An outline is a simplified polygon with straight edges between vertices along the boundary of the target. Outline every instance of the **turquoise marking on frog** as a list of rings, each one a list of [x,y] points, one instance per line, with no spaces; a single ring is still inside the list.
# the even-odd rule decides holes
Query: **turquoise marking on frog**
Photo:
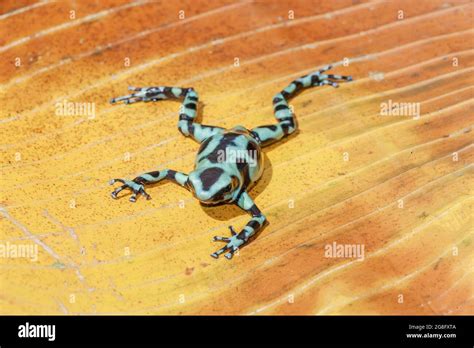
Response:
[[[195,122],[199,96],[193,88],[167,87],[162,86],[141,88],[129,87],[135,93],[111,99],[112,104],[121,101],[127,104],[132,103],[184,98],[179,118],[178,129],[185,136],[190,136],[200,144],[193,171],[189,175],[169,169],[159,170],[142,174],[132,180],[112,179],[110,185],[120,181],[123,185],[114,190],[111,195],[114,199],[118,198],[117,194],[126,188],[133,192],[129,201],[135,202],[139,194],[148,199],[152,198],[145,190],[146,185],[168,179],[187,189],[201,202],[208,205],[225,204],[236,204],[253,217],[238,234],[230,225],[231,237],[214,236],[214,241],[222,241],[226,243],[224,247],[210,255],[215,258],[227,251],[225,257],[230,260],[234,253],[262,228],[267,220],[248,194],[249,189],[255,184],[262,175],[264,166],[261,148],[273,143],[294,132],[297,127],[294,116],[287,101],[304,88],[327,85],[338,87],[337,81],[353,81],[350,76],[323,74],[332,67],[328,66],[323,69],[295,80],[273,98],[274,113],[278,124],[261,126],[249,130],[240,125],[228,130],[218,127],[203,125]]]

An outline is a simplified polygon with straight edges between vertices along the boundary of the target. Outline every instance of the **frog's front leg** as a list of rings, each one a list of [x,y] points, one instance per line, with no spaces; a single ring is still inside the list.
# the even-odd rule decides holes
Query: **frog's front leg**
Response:
[[[154,171],[142,174],[138,176],[133,180],[119,179],[113,179],[108,183],[112,186],[115,182],[119,182],[123,183],[123,185],[114,190],[111,194],[112,198],[118,199],[117,194],[125,189],[130,189],[133,193],[129,200],[134,203],[138,194],[142,194],[144,196],[148,199],[151,199],[150,195],[145,191],[145,185],[150,184],[156,183],[164,179],[167,179],[177,183],[182,186],[186,188],[186,182],[188,178],[188,175],[168,169],[159,171]]]
[[[232,226],[228,226],[231,232],[232,237],[225,237],[215,236],[213,240],[226,242],[226,245],[211,255],[212,257],[217,258],[223,253],[228,250],[228,253],[224,255],[227,259],[231,259],[234,253],[254,235],[257,231],[261,229],[267,219],[261,212],[247,193],[243,192],[237,202],[238,206],[252,215],[252,219],[247,224],[240,233],[237,233]]]

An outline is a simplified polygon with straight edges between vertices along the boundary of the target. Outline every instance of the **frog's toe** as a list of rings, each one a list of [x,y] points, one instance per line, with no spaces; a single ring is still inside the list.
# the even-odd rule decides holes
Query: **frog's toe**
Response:
[[[127,188],[127,185],[122,185],[122,186],[116,189],[111,193],[111,197],[114,199],[118,199],[117,194],[123,190],[123,189]]]
[[[328,65],[323,68],[319,70],[319,74],[321,74],[331,69],[332,69],[333,66],[331,64],[329,65]]]
[[[129,199],[130,202],[135,203],[137,199],[137,195],[141,194],[142,195],[148,200],[151,199],[151,196],[147,193],[142,185],[135,185],[129,188],[131,188],[133,192],[133,193]]]
[[[216,258],[216,259],[229,248],[227,244],[226,246],[225,246],[217,251],[211,254],[211,257]]]
[[[220,241],[229,242],[230,240],[229,238],[225,237],[218,236],[214,236],[213,239],[213,241]]]
[[[134,91],[136,92],[128,95],[122,96],[121,96],[110,99],[110,103],[113,104],[122,101],[126,104],[131,104],[137,102],[142,101],[147,98],[147,94],[146,89],[137,87],[131,87],[130,85],[129,90]]]
[[[236,234],[238,233],[234,230],[233,226],[229,226],[229,230],[230,230],[232,236],[238,235]]]
[[[123,179],[112,179],[109,181],[109,185],[112,185],[117,182],[122,182],[120,183],[126,184],[126,181]]]
[[[114,98],[111,99],[110,102],[112,104],[122,101],[126,104],[130,104],[141,101],[145,102],[163,100],[161,99],[166,99],[164,92],[165,87],[136,87],[130,86],[127,88],[135,93],[127,95]]]
[[[152,199],[151,198],[151,197],[143,188],[140,193],[148,200]]]
[[[225,257],[229,260],[232,259],[232,258],[234,254],[238,249],[237,247],[232,247],[226,255],[225,253]]]
[[[231,259],[233,255],[238,249],[239,246],[245,243],[245,241],[240,238],[239,237],[237,233],[232,226],[229,226],[230,231],[232,236],[230,238],[226,237],[214,236],[213,239],[215,241],[222,241],[227,243],[225,246],[214,253],[210,255],[217,259],[220,255],[228,250],[230,251],[224,256],[228,259]]]
[[[121,96],[110,99],[110,103],[113,104],[117,103],[118,102],[123,101],[125,104],[129,104],[133,102],[132,100],[133,100],[137,97],[135,94],[131,94],[129,95]]]
[[[123,183],[123,185],[117,188],[111,193],[111,197],[115,199],[118,199],[118,193],[125,189],[130,189],[133,193],[131,197],[128,199],[132,202],[135,202],[137,198],[138,193],[139,194],[143,195],[147,199],[151,199],[150,195],[147,194],[145,190],[143,185],[135,182],[133,181],[122,179],[113,179],[109,181],[109,184],[112,185],[117,182]]]
[[[338,87],[338,84],[334,81],[341,82],[348,82],[353,81],[353,80],[352,76],[348,76],[332,74],[322,74],[319,76],[320,82],[328,81],[333,87]]]
[[[129,199],[130,202],[135,203],[137,198],[137,197],[136,193],[135,193],[131,195]]]

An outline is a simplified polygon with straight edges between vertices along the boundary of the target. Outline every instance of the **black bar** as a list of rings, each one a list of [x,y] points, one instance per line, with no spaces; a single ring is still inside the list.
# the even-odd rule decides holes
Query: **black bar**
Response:
[[[250,316],[93,316],[2,316],[0,320],[0,348],[7,348],[11,346],[74,344],[125,344],[135,346],[141,343],[156,344],[220,344],[227,343],[242,344],[246,343],[263,344],[283,343],[288,345],[301,344],[342,344],[346,345],[363,344],[384,344],[395,345],[404,344],[421,346],[447,345],[451,347],[460,345],[473,347],[473,316]],[[30,330],[32,325],[55,325],[55,341],[49,341],[47,337],[36,338],[28,337],[19,337],[19,327],[28,323]],[[408,338],[407,334],[431,335],[436,334],[455,334],[456,337],[448,337],[436,338],[432,336]]]

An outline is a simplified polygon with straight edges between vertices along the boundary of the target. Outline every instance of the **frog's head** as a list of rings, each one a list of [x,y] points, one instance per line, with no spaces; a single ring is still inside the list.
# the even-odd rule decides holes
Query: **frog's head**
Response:
[[[225,172],[222,168],[216,167],[212,167],[199,171],[194,171],[190,173],[186,185],[198,200],[205,204],[210,204],[210,205],[223,203],[231,201],[235,195],[234,194],[239,188],[239,182],[238,178]]]

